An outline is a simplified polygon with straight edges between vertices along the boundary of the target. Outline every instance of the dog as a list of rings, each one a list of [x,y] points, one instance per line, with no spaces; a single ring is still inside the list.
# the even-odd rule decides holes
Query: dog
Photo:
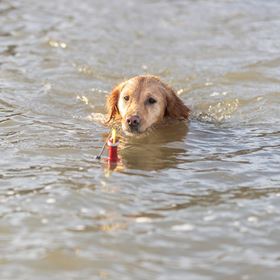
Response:
[[[107,99],[107,124],[117,123],[121,124],[123,132],[128,135],[137,135],[147,132],[166,120],[188,120],[190,112],[190,109],[187,107],[170,86],[163,82],[158,77],[150,75],[143,75],[141,76],[136,76],[121,83],[114,88]]]

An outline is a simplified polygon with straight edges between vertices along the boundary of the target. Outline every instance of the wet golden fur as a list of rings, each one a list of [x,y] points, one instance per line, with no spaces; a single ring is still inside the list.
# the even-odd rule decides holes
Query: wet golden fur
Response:
[[[129,134],[141,133],[145,132],[152,127],[166,119],[183,120],[187,120],[189,116],[190,110],[182,101],[171,87],[164,83],[157,77],[149,75],[137,76],[119,84],[114,88],[108,97],[107,102],[107,109],[108,115],[107,124],[114,122],[121,123],[123,131]],[[132,131],[127,120],[132,116],[137,116],[140,122],[137,131]]]

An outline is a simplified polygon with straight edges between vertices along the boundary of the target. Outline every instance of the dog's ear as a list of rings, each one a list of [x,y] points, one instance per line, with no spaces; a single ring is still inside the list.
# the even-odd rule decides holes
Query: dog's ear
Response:
[[[115,87],[111,92],[107,98],[106,109],[107,107],[107,114],[108,116],[106,122],[107,124],[113,121],[119,117],[119,112],[117,104],[118,104],[119,96],[122,89],[124,85],[124,83],[121,83]]]
[[[173,119],[179,119],[177,120],[184,119],[188,119],[190,111],[190,110],[183,102],[178,96],[176,93],[170,86],[166,85],[165,84],[166,92],[166,110],[165,115]]]

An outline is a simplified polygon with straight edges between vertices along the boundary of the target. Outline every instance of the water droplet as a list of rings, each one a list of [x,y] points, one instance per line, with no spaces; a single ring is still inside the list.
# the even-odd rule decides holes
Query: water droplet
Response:
[[[62,48],[66,48],[67,47],[66,43],[62,42],[60,44],[61,49]]]
[[[86,228],[85,225],[77,225],[75,228],[75,230],[80,231],[86,230],[84,229]]]
[[[42,225],[43,224],[47,224],[48,223],[48,219],[44,218],[41,220]]]
[[[138,223],[148,223],[152,221],[151,218],[145,217],[138,217],[138,219],[137,217],[135,221]]]
[[[81,207],[80,212],[84,214],[88,213],[88,209],[86,208],[82,208]]]
[[[172,230],[177,231],[192,231],[194,228],[194,226],[190,224],[180,224],[182,225],[178,225],[172,226]]]
[[[51,204],[53,204],[57,201],[53,198],[48,198],[46,201],[46,203]]]
[[[210,214],[209,216],[205,216],[203,219],[205,220],[203,221],[212,221],[216,219],[217,218],[213,215],[211,216]]]
[[[184,90],[182,89],[181,89],[177,91],[177,94],[180,95],[182,94]]]
[[[249,218],[248,216],[248,220],[247,218],[248,222],[253,223],[257,223],[258,222],[258,218],[254,216],[250,216]]]
[[[209,95],[213,97],[215,96],[219,96],[221,94],[218,92],[214,92]]]
[[[11,190],[10,190],[5,193],[10,196],[11,196],[15,194],[15,191]]]

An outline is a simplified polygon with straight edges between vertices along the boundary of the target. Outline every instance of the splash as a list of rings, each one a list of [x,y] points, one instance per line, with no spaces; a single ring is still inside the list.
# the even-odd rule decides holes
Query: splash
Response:
[[[54,40],[53,41],[52,39],[48,41],[48,43],[51,47],[56,48],[60,48],[64,49],[67,48],[67,44],[65,42]]]
[[[237,99],[224,100],[213,104],[209,104],[202,106],[205,108],[199,108],[200,113],[195,113],[194,116],[200,120],[213,123],[220,123],[225,121],[231,118],[236,112],[240,106],[240,100],[236,98]]]
[[[79,100],[87,105],[89,104],[89,101],[87,97],[85,96],[79,96],[79,95],[75,98],[78,100]]]
[[[92,113],[85,118],[89,121],[93,121],[104,125],[106,122],[106,114],[98,113]]]
[[[217,121],[221,122],[226,120],[232,117],[232,116],[237,110],[240,104],[239,99],[235,99],[231,100],[227,100],[216,103],[218,104],[210,105],[208,109],[208,114],[209,114],[214,117]]]

